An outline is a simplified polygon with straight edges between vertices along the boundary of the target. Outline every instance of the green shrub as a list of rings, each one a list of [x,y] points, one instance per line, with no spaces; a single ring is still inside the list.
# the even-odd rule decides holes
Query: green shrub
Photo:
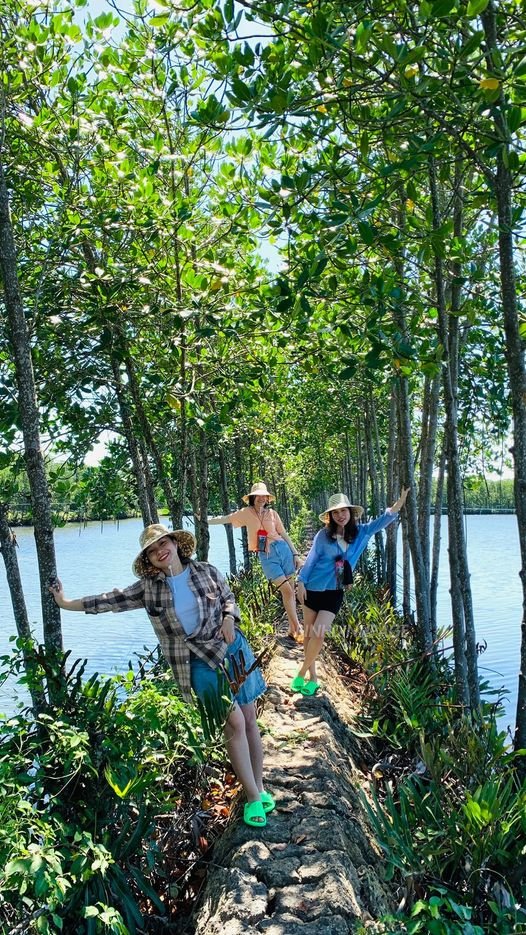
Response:
[[[159,666],[137,678],[132,672],[112,679],[91,678],[82,682],[83,666],[76,662],[67,672],[68,655],[51,656],[37,646],[34,651],[41,684],[53,698],[34,719],[27,711],[0,723],[0,840],[1,890],[0,915],[10,926],[23,925],[26,932],[134,933],[142,929],[144,906],[162,916],[166,909],[156,887],[162,870],[156,819],[159,813],[179,814],[185,795],[192,797],[208,783],[196,764],[207,759],[206,742],[197,710],[183,702],[175,690],[173,679]]]

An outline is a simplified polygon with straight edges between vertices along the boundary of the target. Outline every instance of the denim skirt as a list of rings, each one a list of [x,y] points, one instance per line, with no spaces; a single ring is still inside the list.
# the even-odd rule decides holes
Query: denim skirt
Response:
[[[294,557],[292,551],[287,543],[283,540],[275,540],[270,545],[268,552],[262,551],[258,551],[258,556],[260,560],[263,572],[268,581],[273,581],[284,576],[289,577],[295,573]]]
[[[203,660],[191,654],[191,684],[194,691],[203,702],[212,695],[221,696],[228,695],[240,705],[249,704],[259,697],[265,692],[267,687],[260,668],[258,667],[254,669],[240,687],[237,693],[233,695],[220,669],[214,669]],[[243,654],[246,671],[256,659],[253,652],[242,632],[236,628],[234,642],[228,646],[224,662],[226,670],[232,673],[231,659],[235,658],[240,667],[240,650]]]

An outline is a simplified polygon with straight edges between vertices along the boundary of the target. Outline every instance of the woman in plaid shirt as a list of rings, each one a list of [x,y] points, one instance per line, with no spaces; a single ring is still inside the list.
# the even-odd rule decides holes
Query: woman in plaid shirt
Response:
[[[267,690],[261,671],[257,666],[246,675],[255,658],[239,627],[240,615],[232,591],[218,570],[211,564],[190,560],[196,545],[193,534],[183,530],[170,531],[161,524],[153,524],[144,529],[140,537],[140,552],[131,566],[138,581],[126,588],[77,599],[66,599],[60,580],[50,588],[58,607],[90,614],[145,609],[185,701],[192,702],[192,689],[204,703],[218,704],[225,691],[220,672],[226,672],[233,692],[232,705],[225,724],[225,739],[230,761],[247,797],[243,818],[248,825],[261,826],[266,825],[266,814],[275,808],[273,796],[264,790],[262,779],[262,745],[253,701]],[[235,660],[241,673],[237,681],[232,681],[230,660]]]

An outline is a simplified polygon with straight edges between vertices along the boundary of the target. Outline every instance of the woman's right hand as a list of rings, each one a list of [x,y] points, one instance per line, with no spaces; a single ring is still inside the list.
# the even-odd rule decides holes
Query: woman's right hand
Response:
[[[62,582],[57,578],[49,585],[48,589],[51,593],[55,601],[59,607],[63,607],[65,598]]]
[[[297,594],[298,600],[300,604],[304,604],[306,596],[306,589],[304,583],[301,581],[297,581]]]
[[[313,626],[312,631],[314,636],[319,638],[321,637],[325,637],[330,630],[332,621],[328,623],[326,622],[316,620]]]

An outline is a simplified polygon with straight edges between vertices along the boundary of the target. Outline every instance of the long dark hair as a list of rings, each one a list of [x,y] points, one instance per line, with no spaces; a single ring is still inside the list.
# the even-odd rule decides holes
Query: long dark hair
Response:
[[[348,543],[353,542],[358,533],[358,525],[355,519],[354,511],[350,509],[350,517],[346,525],[344,526],[343,535],[344,540]],[[338,526],[333,518],[332,512],[329,512],[329,521],[326,530],[327,537],[330,539],[335,539],[337,535]]]
[[[249,495],[248,500],[248,502],[249,506],[253,507],[255,506],[255,502],[256,496],[260,496],[258,495]],[[268,498],[267,500],[263,508],[263,509],[267,509],[270,508],[270,502]]]

